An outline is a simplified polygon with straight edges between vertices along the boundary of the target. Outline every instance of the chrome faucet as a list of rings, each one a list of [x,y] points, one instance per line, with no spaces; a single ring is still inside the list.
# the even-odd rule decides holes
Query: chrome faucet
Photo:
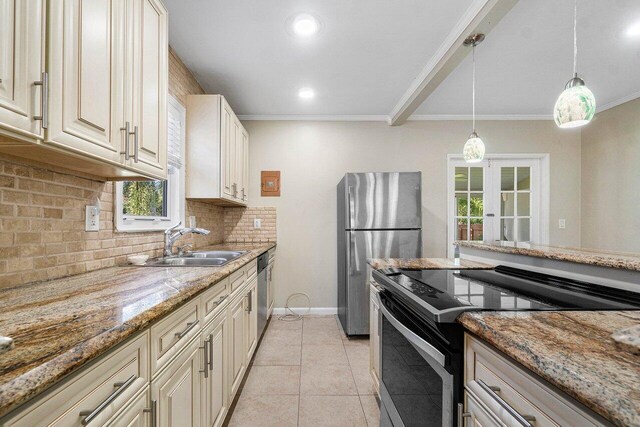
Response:
[[[185,234],[193,233],[196,234],[207,235],[211,232],[205,229],[199,228],[184,228],[173,233],[172,233],[175,229],[181,225],[181,221],[175,225],[164,231],[165,244],[164,247],[164,257],[168,257],[172,256],[173,248],[175,241],[180,237]]]

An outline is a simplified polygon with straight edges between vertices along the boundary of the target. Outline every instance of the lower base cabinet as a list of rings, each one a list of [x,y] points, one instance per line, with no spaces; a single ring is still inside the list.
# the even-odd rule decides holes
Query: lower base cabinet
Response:
[[[370,284],[370,304],[369,308],[370,322],[370,372],[373,378],[375,390],[379,394],[380,362],[380,349],[379,345],[380,341],[379,332],[379,308],[376,297],[378,290],[374,284]]]
[[[201,394],[200,377],[203,376],[203,359],[201,355],[202,351],[199,345],[200,341],[196,339],[190,342],[182,353],[174,360],[151,382],[152,399],[156,401],[158,422],[156,427],[201,427],[201,414],[200,410]]]
[[[151,403],[151,395],[150,388],[147,386],[144,391],[135,398],[118,414],[111,420],[104,425],[107,427],[154,427],[154,420],[156,416],[154,412],[155,403]]]
[[[243,295],[230,305],[229,312],[229,325],[230,329],[229,348],[229,357],[230,367],[229,371],[230,385],[230,398],[232,400],[238,390],[246,370],[245,357],[245,338],[246,322],[247,318],[245,314],[246,299]]]
[[[255,277],[251,282],[246,296],[248,305],[245,310],[246,322],[245,320],[246,334],[246,343],[245,348],[247,353],[246,357],[247,363],[250,361],[257,347],[257,321],[258,307],[257,284],[257,280]]]
[[[203,419],[201,425],[208,427],[217,427],[222,425],[228,410],[229,401],[228,398],[228,379],[226,374],[228,365],[227,361],[228,359],[227,348],[228,333],[227,326],[228,324],[226,312],[222,312],[207,326],[203,330],[201,340],[202,348],[207,347],[206,355],[208,360],[206,362],[208,374],[201,377],[201,395],[202,399],[201,412]]]

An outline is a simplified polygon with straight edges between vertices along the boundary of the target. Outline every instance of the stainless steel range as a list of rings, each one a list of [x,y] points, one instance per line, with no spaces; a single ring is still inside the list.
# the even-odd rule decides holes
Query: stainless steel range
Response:
[[[463,387],[463,328],[454,320],[464,311],[478,310],[501,311],[530,310],[640,310],[640,294],[584,282],[507,267],[500,266],[492,270],[380,270],[373,273],[374,279],[384,288],[379,294],[380,368],[381,426],[461,426]]]

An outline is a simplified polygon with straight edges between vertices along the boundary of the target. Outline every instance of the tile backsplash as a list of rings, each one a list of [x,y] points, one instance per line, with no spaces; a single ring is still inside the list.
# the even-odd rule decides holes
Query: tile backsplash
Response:
[[[160,257],[164,242],[163,232],[125,233],[114,230],[113,209],[115,183],[99,181],[85,177],[76,176],[62,169],[38,164],[27,160],[0,155],[0,287],[9,286],[62,277],[126,263],[126,255],[142,253]],[[182,237],[181,243],[191,243],[197,248],[224,242],[260,242],[276,240],[276,208],[266,207],[221,207],[202,202],[186,200],[186,216],[194,215],[198,226],[212,231],[208,236],[190,235]],[[96,196],[101,202],[100,232],[84,232],[84,209]],[[253,228],[253,218],[262,218],[262,227],[258,230]]]

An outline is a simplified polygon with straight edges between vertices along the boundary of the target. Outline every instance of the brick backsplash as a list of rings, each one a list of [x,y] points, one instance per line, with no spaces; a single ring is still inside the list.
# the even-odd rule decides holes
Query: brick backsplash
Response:
[[[224,242],[245,242],[249,243],[258,242],[276,242],[276,207],[239,207],[237,208],[225,208],[224,213]],[[261,218],[261,229],[254,229],[254,219]]]

